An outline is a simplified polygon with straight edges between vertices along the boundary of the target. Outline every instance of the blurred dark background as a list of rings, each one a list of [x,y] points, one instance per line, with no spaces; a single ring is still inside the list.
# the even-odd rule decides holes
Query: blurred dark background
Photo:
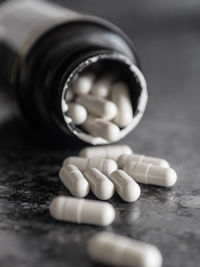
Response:
[[[130,145],[136,152],[168,159],[178,174],[178,183],[171,189],[164,189],[152,186],[142,186],[142,196],[135,204],[124,203],[115,195],[111,201],[117,212],[117,219],[107,230],[152,243],[159,247],[163,255],[164,261],[163,267],[199,267],[200,255],[200,164],[199,156],[200,146],[200,106],[199,102],[200,96],[200,4],[199,0],[163,1],[103,0],[99,1],[89,0],[63,1],[54,1],[74,10],[100,16],[109,20],[123,29],[134,43],[142,64],[144,74],[147,80],[149,93],[149,101],[145,115],[138,127],[127,137],[121,142]],[[1,267],[17,266],[36,267],[34,266],[50,267],[79,266],[83,267],[96,266],[87,257],[85,246],[87,239],[96,232],[105,229],[98,227],[94,227],[55,222],[49,215],[48,210],[49,201],[56,195],[68,193],[58,180],[58,171],[64,157],[76,153],[78,148],[64,148],[58,149],[44,148],[29,139],[24,128],[17,119],[13,119],[5,100],[0,92],[0,247],[0,263]]]

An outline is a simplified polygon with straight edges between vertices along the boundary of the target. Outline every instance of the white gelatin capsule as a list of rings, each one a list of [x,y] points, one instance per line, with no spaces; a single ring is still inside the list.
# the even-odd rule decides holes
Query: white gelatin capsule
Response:
[[[69,102],[73,99],[74,95],[74,94],[71,88],[70,87],[67,91],[66,98],[67,102]]]
[[[125,83],[121,82],[120,82],[113,84],[111,92],[111,100],[116,104],[117,108],[117,114],[113,121],[120,127],[124,127],[128,125],[131,121],[133,118],[133,113],[132,106],[128,89]]]
[[[129,146],[125,145],[106,145],[108,146],[91,147],[87,147],[81,150],[78,156],[90,158],[98,157],[105,158],[109,158],[115,160],[117,160],[122,154],[126,154],[128,155],[133,153],[132,149]]]
[[[64,160],[63,165],[64,166],[71,164],[75,165],[81,171],[85,171],[86,169],[93,168],[97,168],[107,176],[108,176],[114,171],[117,169],[117,165],[116,162],[110,159],[101,159],[97,158],[91,159],[79,157],[69,157]]]
[[[174,185],[175,184],[177,179],[177,175],[175,171],[171,168],[166,168],[153,165],[152,164],[138,163],[131,161],[133,162],[127,162],[127,163],[124,168],[125,171],[136,181],[140,183],[151,184],[156,185],[169,187]]]
[[[89,93],[93,85],[93,83],[95,79],[95,75],[92,73],[84,73],[86,74],[81,74],[77,77],[76,78],[73,83],[73,89],[76,94],[81,95],[85,95]]]
[[[111,75],[105,75],[103,76],[94,83],[92,88],[91,93],[92,94],[98,97],[105,98],[107,98],[109,96],[110,92],[111,85],[114,79],[115,78]]]
[[[79,169],[74,165],[67,165],[65,166],[64,166],[60,169],[59,176],[61,180],[66,187],[71,193],[73,195],[76,197],[81,198],[86,196],[89,192],[90,187],[88,182],[83,175]]]
[[[132,202],[136,201],[139,197],[141,193],[140,187],[139,186],[133,179],[133,178],[128,175],[125,171],[119,169],[111,173],[110,177],[109,177],[110,179],[114,184],[116,190],[119,195],[123,200],[128,202]]]
[[[90,186],[91,190],[95,196],[99,199],[103,200],[107,200],[111,198],[113,196],[114,192],[114,186],[112,182],[108,179],[108,177],[103,174],[99,169],[95,168],[90,168],[92,169],[87,169],[84,173],[84,175],[88,182]]]
[[[90,114],[94,115],[95,116],[100,117],[104,119],[109,120],[113,119],[116,115],[117,113],[117,109],[116,105],[112,102],[102,98],[91,95],[85,95],[87,96],[82,96],[77,98],[77,102],[84,106]]]
[[[170,167],[169,163],[165,160],[160,158],[152,157],[148,157],[144,155],[134,154],[129,155],[125,154],[127,155],[121,155],[118,159],[117,161],[119,168],[123,168],[127,162],[136,161],[134,162],[141,163],[146,163],[158,166],[163,167],[169,168]]]
[[[71,103],[68,105],[68,109],[67,114],[70,118],[71,116],[72,122],[76,125],[80,125],[86,120],[87,116],[87,111],[82,105],[74,103]]]
[[[91,258],[96,261],[108,265],[130,267],[162,267],[162,256],[158,248],[151,244],[146,243],[130,239],[124,236],[117,235],[112,233],[104,232],[100,232],[93,236],[88,242],[88,253]]]
[[[88,116],[86,120],[82,125],[83,128],[89,133],[94,136],[103,138],[109,142],[115,142],[119,140],[120,138],[120,130],[118,126],[117,125],[105,120],[96,118],[92,116]]]
[[[81,224],[81,223],[97,225],[102,226],[106,226],[112,223],[115,217],[115,211],[111,204],[105,202],[92,200],[80,199],[69,197],[61,196],[54,198],[50,204],[50,213],[52,217],[58,220],[77,223]]]

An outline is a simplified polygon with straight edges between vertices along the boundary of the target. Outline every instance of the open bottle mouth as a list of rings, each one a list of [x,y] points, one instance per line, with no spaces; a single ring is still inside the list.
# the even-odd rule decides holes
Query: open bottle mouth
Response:
[[[63,117],[67,127],[71,132],[81,140],[88,143],[95,145],[106,144],[113,143],[99,136],[95,136],[90,133],[86,131],[82,125],[75,125],[72,120],[72,119],[68,114],[68,110],[70,101],[66,99],[68,99],[69,90],[73,90],[73,84],[74,80],[84,73],[90,72],[96,75],[96,77],[104,75],[111,73],[114,78],[114,82],[123,82],[127,86],[129,93],[130,97],[130,101],[132,105],[133,116],[129,123],[124,127],[120,127],[120,132],[119,137],[117,141],[123,138],[130,132],[135,128],[141,119],[145,110],[148,98],[147,88],[145,79],[143,75],[136,65],[127,57],[117,52],[108,53],[100,54],[93,56],[89,57],[85,60],[80,63],[70,74],[65,82],[62,93],[61,104],[61,108]]]

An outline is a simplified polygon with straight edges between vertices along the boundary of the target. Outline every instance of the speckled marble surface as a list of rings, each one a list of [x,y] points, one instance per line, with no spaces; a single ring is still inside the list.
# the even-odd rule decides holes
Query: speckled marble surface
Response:
[[[142,186],[142,196],[135,204],[128,204],[122,201],[115,195],[110,201],[116,209],[117,217],[114,223],[106,228],[58,222],[51,218],[48,211],[49,202],[54,196],[70,194],[58,180],[58,171],[62,161],[66,156],[77,153],[79,149],[75,142],[63,149],[43,148],[27,137],[25,130],[18,120],[13,118],[7,107],[5,99],[0,94],[0,248],[0,267],[62,267],[66,266],[93,267],[101,266],[91,262],[86,253],[86,245],[88,238],[98,231],[105,230],[125,235],[132,238],[152,243],[159,247],[162,253],[164,261],[163,267],[198,267],[200,260],[200,161],[199,157],[200,145],[199,91],[200,77],[199,73],[200,65],[200,3],[196,1],[154,1],[123,1],[123,10],[120,1],[108,1],[94,1],[90,0],[82,1],[73,1],[57,1],[77,10],[81,10],[105,17],[123,28],[135,43],[143,63],[143,67],[149,86],[149,101],[146,114],[137,129],[121,142],[130,145],[136,152],[166,158],[178,174],[178,182],[173,188],[167,189],[151,186]],[[94,198],[91,194],[87,198]]]

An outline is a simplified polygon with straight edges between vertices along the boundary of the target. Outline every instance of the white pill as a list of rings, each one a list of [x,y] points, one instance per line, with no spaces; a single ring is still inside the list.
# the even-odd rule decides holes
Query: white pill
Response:
[[[71,88],[70,87],[67,91],[66,98],[67,102],[69,102],[74,98],[74,94]]]
[[[141,193],[141,191],[139,185],[124,171],[119,169],[111,173],[110,177],[109,177],[110,179],[114,184],[116,190],[119,195],[123,200],[128,202],[132,202],[136,201],[139,197]]]
[[[82,96],[77,98],[77,102],[85,107],[89,113],[95,116],[100,117],[104,119],[109,120],[113,119],[116,115],[117,113],[117,109],[116,105],[112,102],[102,98],[91,95],[85,95],[87,96]]]
[[[90,187],[88,182],[83,175],[75,165],[68,165],[64,166],[60,169],[59,176],[61,180],[66,187],[71,193],[73,195],[76,197],[80,198],[84,197],[89,193]]]
[[[110,93],[111,85],[113,83],[114,77],[111,75],[105,75],[103,76],[94,83],[92,88],[91,93],[92,94],[99,97],[103,98],[107,98],[108,97]]]
[[[76,77],[73,83],[73,89],[76,94],[81,95],[85,95],[89,93],[93,85],[93,83],[96,77],[95,76],[93,73],[84,73],[86,74],[81,74]]]
[[[162,267],[162,256],[158,248],[151,244],[146,243],[130,239],[130,238],[111,233],[105,232],[100,232],[95,235],[89,240],[88,245],[88,253],[91,258],[96,261],[108,265],[130,267]]]
[[[138,163],[131,161],[133,162],[127,162],[127,163],[124,168],[125,171],[136,181],[140,183],[151,184],[156,185],[169,187],[174,185],[175,184],[177,179],[177,175],[175,171],[174,170],[170,168],[166,168],[158,166],[152,165],[153,164]]]
[[[124,127],[128,125],[131,121],[133,118],[133,113],[132,106],[129,93],[128,88],[125,83],[119,82],[114,84],[113,84],[111,92],[111,100],[116,104],[117,108],[117,114],[113,121],[120,127]]]
[[[67,115],[71,118],[73,123],[76,125],[80,125],[86,120],[87,116],[87,111],[82,105],[74,103],[70,103],[68,106],[68,108]]]
[[[102,159],[96,158],[92,159],[77,157],[69,157],[64,160],[63,165],[64,166],[71,164],[75,165],[81,171],[85,171],[86,169],[93,168],[97,168],[107,176],[108,176],[114,171],[117,169],[117,165],[116,162],[110,159]]]
[[[81,199],[70,197],[59,196],[59,197],[54,198],[50,204],[50,213],[52,217],[58,220],[77,223],[81,224],[82,223],[86,224],[90,224],[102,226],[106,226],[112,223],[115,217],[115,211],[111,204],[106,202],[91,200]]]
[[[152,157],[148,157],[144,155],[137,154],[133,154],[129,155],[125,154],[127,155],[121,155],[118,159],[117,161],[119,168],[123,168],[127,162],[136,161],[134,162],[141,163],[146,163],[158,166],[163,167],[169,168],[170,167],[169,163],[165,160],[160,158]]]
[[[132,149],[129,146],[125,145],[106,145],[108,146],[91,147],[87,147],[81,150],[78,156],[90,158],[98,157],[105,158],[109,158],[115,160],[117,160],[122,154],[126,154],[128,155],[133,153]]]
[[[83,128],[89,133],[94,136],[103,138],[109,142],[115,142],[119,140],[120,138],[120,130],[118,126],[117,125],[105,120],[96,118],[92,116],[88,116],[86,120],[82,125]]]
[[[99,199],[103,200],[107,200],[111,198],[113,196],[114,192],[114,186],[112,182],[108,179],[108,177],[103,174],[99,169],[95,168],[89,168],[91,169],[87,169],[84,173],[84,175],[88,182],[90,186],[91,190],[95,196]]]

